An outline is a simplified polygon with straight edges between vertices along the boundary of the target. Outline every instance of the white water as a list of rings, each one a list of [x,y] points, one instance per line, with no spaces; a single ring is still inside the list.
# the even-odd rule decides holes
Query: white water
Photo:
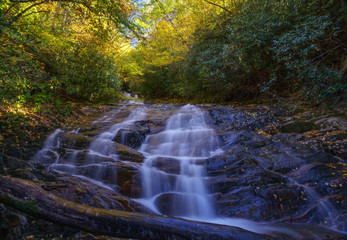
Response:
[[[126,99],[127,97],[127,102],[131,104],[143,104],[143,101],[139,99],[138,95],[136,93],[133,97],[131,93],[125,92],[123,94]]]
[[[213,129],[209,128],[206,123],[204,117],[204,113],[197,107],[190,105],[186,105],[178,110],[175,114],[168,119],[166,127],[164,131],[147,137],[140,150],[146,157],[142,166],[143,182],[143,197],[140,201],[155,212],[162,213],[160,204],[166,204],[166,214],[177,216],[207,218],[212,218],[215,214],[212,200],[205,185],[204,180],[206,175],[205,168],[201,163],[205,159],[219,152],[219,141]]]
[[[255,222],[250,220],[217,216],[212,199],[205,184],[207,178],[205,168],[203,164],[204,160],[218,154],[224,153],[220,148],[220,143],[214,130],[208,127],[205,120],[203,112],[197,107],[190,105],[186,105],[178,110],[175,114],[168,119],[165,129],[161,132],[147,137],[140,150],[146,157],[142,166],[142,178],[143,198],[137,200],[158,214],[162,214],[181,217],[187,219],[198,221],[238,227],[253,232],[261,234],[268,234],[272,232],[280,232],[295,238],[309,237],[309,239],[321,239],[321,237],[315,234],[313,229],[308,231],[285,225]],[[179,171],[174,168],[178,166]]]
[[[219,140],[214,130],[207,126],[203,112],[197,107],[190,105],[186,105],[174,113],[168,120],[164,131],[148,136],[139,150],[145,155],[145,160],[142,166],[142,176],[143,198],[137,200],[158,214],[172,215],[194,220],[238,227],[254,232],[263,234],[274,231],[285,233],[291,236],[301,238],[297,230],[282,226],[255,222],[243,219],[216,216],[213,200],[204,183],[208,178],[203,164],[206,159],[221,153]],[[132,111],[130,115],[123,122],[115,124],[106,131],[100,134],[91,144],[87,154],[89,159],[81,165],[74,162],[77,155],[86,150],[79,150],[69,149],[69,155],[65,160],[60,162],[59,155],[56,150],[60,144],[60,137],[62,132],[59,128],[47,139],[42,150],[35,155],[36,162],[48,164],[57,172],[70,174],[111,190],[115,190],[117,169],[116,160],[119,161],[116,151],[115,144],[113,140],[120,130],[130,128],[137,121],[145,119],[146,113],[146,108],[140,107]],[[320,197],[311,189],[302,185],[312,199],[318,203],[318,207],[326,217],[329,226],[334,226],[333,215],[331,216],[331,206],[319,201]],[[108,122],[112,119],[103,118],[96,122]],[[79,134],[78,129],[69,134]],[[320,239],[317,235],[309,239]],[[112,117],[116,116],[118,112],[113,112]]]
[[[55,149],[60,147],[60,133],[64,132],[60,129],[58,129],[45,140],[43,148],[39,151],[37,152],[33,158],[34,161],[40,163],[45,164],[49,164],[53,162],[58,162],[59,158],[59,156]]]
[[[75,165],[79,151],[73,151],[68,160],[71,163],[58,163],[51,165],[52,169],[61,173],[67,173],[80,178],[91,181],[93,183],[112,190],[116,189],[117,177],[117,162],[119,158],[117,154],[117,148],[113,140],[121,129],[128,129],[137,121],[143,120],[146,115],[146,108],[142,107],[135,108],[124,121],[113,125],[106,131],[98,135],[95,140],[91,142],[90,146],[87,152],[87,161],[81,165]],[[111,120],[107,118],[105,119],[101,118],[99,121],[92,123],[94,124],[98,122],[107,122]],[[122,108],[114,113],[110,116],[112,117],[116,116]]]
[[[100,155],[112,158],[117,159],[118,157],[116,153],[116,148],[113,140],[119,131],[119,130],[124,129],[128,129],[134,122],[139,121],[144,119],[146,115],[146,108],[142,107],[139,107],[132,111],[125,121],[115,124],[108,130],[100,134],[91,144],[89,148],[90,153],[89,154],[93,159],[94,155]]]
[[[89,181],[102,187],[114,190],[116,189],[117,177],[117,161],[120,161],[117,154],[117,148],[116,144],[113,140],[121,129],[130,129],[133,124],[137,121],[144,119],[146,115],[146,108],[142,107],[135,108],[124,121],[113,125],[106,131],[97,136],[95,140],[91,142],[90,146],[88,150],[65,149],[65,154],[60,156],[61,152],[59,150],[61,138],[63,131],[59,129],[49,136],[45,142],[42,150],[38,151],[34,157],[34,161],[43,164],[48,165],[50,170],[75,176]],[[111,111],[111,115],[106,118],[102,117],[91,124],[110,122],[112,117],[115,117],[121,110],[123,107],[117,111]],[[79,129],[65,133],[67,136],[73,134],[79,134]],[[82,159],[78,159],[81,154]]]

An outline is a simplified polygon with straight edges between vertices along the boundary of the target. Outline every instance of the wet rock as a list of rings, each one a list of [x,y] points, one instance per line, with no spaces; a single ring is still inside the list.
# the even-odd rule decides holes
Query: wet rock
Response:
[[[268,187],[263,187],[260,181],[249,182],[247,185],[241,183],[241,186],[236,186],[240,183],[240,179],[236,179],[227,183],[233,185],[227,193],[222,194],[220,198],[216,200],[217,211],[220,215],[232,217],[239,217],[261,221],[266,220],[266,221],[284,218],[287,216],[295,216],[296,214],[300,215],[299,211],[307,206],[308,203],[305,195],[302,200],[300,198],[300,193],[304,188],[292,186],[292,187],[284,188],[280,186],[272,185],[268,185]],[[301,222],[305,222],[302,218]]]
[[[147,125],[143,125],[142,128],[146,129],[147,126],[149,131],[148,133],[153,134],[155,134],[163,130],[164,130],[165,126],[165,121],[158,119],[150,119],[152,120],[147,120]]]
[[[280,173],[286,173],[290,171],[294,168],[298,168],[299,167],[305,163],[304,160],[293,155],[283,152],[285,153],[269,153],[256,156],[255,155],[253,159],[261,166],[266,169],[274,171]]]
[[[142,175],[139,173],[132,175],[131,178],[127,178],[128,180],[123,181],[119,188],[119,191],[122,195],[133,198],[141,198],[143,195],[142,179]]]
[[[162,121],[143,120],[139,121],[136,121],[132,127],[130,128],[124,129],[120,129],[116,135],[113,140],[117,142],[130,147],[134,149],[138,149],[141,146],[145,139],[147,135],[151,133],[152,134],[164,128],[164,122]]]
[[[6,207],[2,204],[0,204],[0,239],[5,239],[9,232],[9,222],[7,218],[7,211],[8,211]]]
[[[314,124],[310,122],[290,122],[281,126],[280,131],[284,133],[302,133],[313,130],[317,129],[317,126]]]
[[[225,107],[215,106],[207,108],[207,109],[212,120],[212,124],[215,129],[222,131],[240,131],[244,130],[251,131],[255,131],[266,126],[270,125],[274,125],[279,122],[278,115],[283,115],[276,109],[270,109],[265,106],[241,106]],[[277,115],[274,114],[277,113]]]
[[[13,213],[9,213],[11,214],[7,214],[7,218],[9,223],[9,227],[8,232],[4,240],[13,240],[20,239],[23,233],[27,227],[27,220],[25,216]]]
[[[228,131],[230,132],[225,132],[218,134],[219,139],[220,139],[222,144],[222,148],[225,150],[229,149],[232,145],[236,144],[238,139],[238,133],[233,131]]]
[[[175,174],[180,174],[181,169],[180,167],[180,163],[177,159],[169,158],[164,158],[160,157],[153,160],[152,165],[154,167],[165,172]]]
[[[74,133],[68,133],[70,134],[65,134],[62,138],[61,143],[61,147],[72,149],[81,150],[89,148],[90,144],[94,139],[90,137],[88,137],[82,134]]]
[[[200,162],[199,165],[205,165],[208,175],[205,179],[207,188],[215,202],[218,215],[234,217],[243,217],[254,220],[320,224],[324,222],[325,215],[321,213],[317,203],[323,202],[332,205],[338,211],[336,218],[340,229],[346,229],[342,222],[347,218],[341,209],[346,209],[345,192],[345,180],[346,133],[339,125],[339,120],[331,115],[323,117],[308,113],[289,118],[286,111],[281,108],[251,105],[249,106],[203,106],[208,114],[208,123],[218,131],[218,136],[221,140],[224,153]],[[141,205],[131,200],[132,197],[139,198],[143,196],[142,172],[138,169],[144,158],[142,154],[136,151],[146,137],[158,145],[163,139],[149,137],[152,133],[159,133],[164,130],[166,119],[176,110],[176,106],[147,106],[149,108],[146,120],[135,122],[133,127],[121,129],[116,136],[112,151],[116,154],[110,156],[91,155],[88,151],[74,151],[87,148],[92,137],[109,128],[112,123],[120,122],[128,116],[130,110],[121,111],[118,119],[108,120],[107,117],[89,127],[82,127],[78,134],[70,134],[62,139],[62,147],[75,149],[62,149],[58,151],[61,163],[75,165],[68,171],[91,178],[91,183],[79,178],[70,177],[68,187],[52,190],[56,194],[89,205],[113,209],[123,209],[129,211],[143,211]],[[180,174],[180,163],[173,158],[158,158],[151,164],[157,174],[171,173],[168,184],[174,185],[177,179],[175,174]],[[170,211],[176,199],[182,198],[178,194],[168,193],[157,196],[156,203],[163,214],[172,215]],[[45,162],[52,162],[56,155],[47,153],[49,159]],[[36,175],[47,170],[44,167],[37,170]],[[314,130],[314,129],[326,128],[331,130]]]
[[[226,173],[225,170],[227,162],[230,161],[230,157],[229,159],[228,156],[222,155],[223,156],[218,156],[207,159],[206,163],[206,167],[207,171],[209,174],[209,176],[219,175],[222,176]]]
[[[113,140],[114,141],[130,147],[135,149],[139,148],[144,140],[145,134],[142,133],[137,130],[129,129],[120,129]]]
[[[271,144],[272,142],[271,138],[263,135],[257,134],[255,134],[252,139],[246,142],[247,147],[252,148],[261,148]]]
[[[101,132],[108,130],[108,128],[111,126],[106,127],[101,123],[100,122],[100,126],[96,126],[83,128],[80,129],[81,134],[83,134],[85,136],[92,138],[96,138],[100,133]]]
[[[78,178],[70,176],[66,176],[61,178],[60,179],[60,183],[64,183],[65,187],[58,188],[51,191],[54,194],[65,199],[73,202],[86,204],[86,205],[99,208],[120,210],[132,212],[144,212],[149,211],[143,206],[135,202],[130,199],[125,197],[118,194],[114,191],[91,183],[91,182]]]
[[[131,165],[121,161],[118,161],[116,166],[117,166],[116,174],[117,176],[117,183],[119,186],[123,186],[126,183],[130,181],[134,182],[137,179],[133,176],[140,174],[139,170],[139,166]]]
[[[223,133],[219,135],[220,139],[222,139],[223,144],[222,146],[223,150],[228,151],[236,145],[240,145],[245,146],[249,149],[253,149],[265,147],[266,146],[272,144],[272,140],[270,137],[250,132],[244,131],[238,132],[233,131],[229,132]]]
[[[59,155],[55,150],[57,149],[53,149],[53,148],[51,149],[43,149],[37,152],[34,157],[34,161],[37,163],[39,163],[45,165],[49,165],[54,163],[59,159]]]
[[[173,215],[183,216],[187,214],[186,208],[188,207],[189,201],[186,196],[179,193],[164,193],[166,194],[162,194],[155,199],[155,204],[160,212],[161,212],[166,215],[172,216]],[[187,204],[184,206],[175,204],[175,202],[184,202]]]
[[[94,153],[88,150],[83,150],[65,149],[61,149],[63,151],[59,152],[60,157],[59,160],[59,164],[71,164],[75,165],[80,166],[91,164],[113,163],[117,160],[114,158]]]
[[[114,143],[114,151],[115,153],[110,156],[106,156],[87,150],[62,149],[59,150],[59,163],[70,164],[75,164],[79,166],[87,164],[104,163],[111,163],[117,161],[115,160],[120,160],[133,162],[142,163],[144,158],[142,154],[133,149],[121,144]]]
[[[338,116],[330,116],[326,117],[322,117],[315,121],[314,123],[319,126],[320,126],[321,129],[331,130],[335,130],[335,129],[343,131],[346,131],[347,129],[347,119],[346,117]]]
[[[207,182],[208,189],[214,193],[218,214],[226,216],[234,216],[260,220],[276,220],[291,222],[304,223],[308,222],[318,224],[324,221],[326,217],[316,203],[320,197],[335,194],[343,195],[342,190],[343,183],[341,159],[332,157],[328,152],[321,151],[309,144],[300,144],[301,141],[306,141],[306,137],[302,134],[292,133],[285,133],[277,134],[272,138],[249,132],[233,132],[221,133],[224,138],[224,154],[208,159],[206,167],[209,176],[211,176]],[[339,204],[337,209],[342,209]],[[327,201],[328,206],[331,201]]]
[[[156,205],[159,211],[166,215],[172,215],[172,213],[171,211],[175,195],[174,193],[165,193],[167,194],[163,194],[157,197],[155,201],[155,205]]]
[[[7,156],[5,154],[4,159],[4,160],[6,167],[6,173],[14,177],[31,180],[35,180],[36,178],[35,174],[33,172],[33,168],[29,162],[18,159],[13,157]]]
[[[140,153],[133,149],[121,144],[116,144],[117,148],[117,154],[118,154],[120,159],[124,161],[129,161],[133,162],[142,163],[144,158],[144,156]]]

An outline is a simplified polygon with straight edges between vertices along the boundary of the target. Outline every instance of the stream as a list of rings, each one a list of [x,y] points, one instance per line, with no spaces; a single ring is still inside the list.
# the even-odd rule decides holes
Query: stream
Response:
[[[346,235],[347,227],[346,222],[345,161],[323,150],[315,148],[308,142],[304,145],[298,145],[304,136],[294,132],[265,134],[263,130],[280,123],[278,116],[285,113],[279,109],[266,106],[234,106],[151,104],[129,102],[118,105],[111,111],[73,127],[64,129],[58,129],[47,138],[42,149],[36,153],[32,161],[35,165],[44,166],[47,172],[52,173],[64,181],[84,184],[85,190],[83,194],[72,188],[56,190],[55,194],[76,202],[99,207],[164,215],[198,221],[237,227],[253,232],[271,236],[274,231],[288,238],[315,239],[343,239]]]

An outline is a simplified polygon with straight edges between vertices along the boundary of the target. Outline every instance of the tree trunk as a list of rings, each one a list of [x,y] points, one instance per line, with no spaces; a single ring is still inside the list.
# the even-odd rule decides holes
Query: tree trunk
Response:
[[[35,216],[57,224],[64,225],[84,230],[93,233],[125,238],[150,239],[252,239],[266,239],[266,236],[253,233],[234,227],[210,224],[156,215],[150,215],[113,210],[99,209],[71,202],[58,197],[44,190],[36,184],[30,181],[10,177],[0,176],[0,201],[6,205],[33,216]]]

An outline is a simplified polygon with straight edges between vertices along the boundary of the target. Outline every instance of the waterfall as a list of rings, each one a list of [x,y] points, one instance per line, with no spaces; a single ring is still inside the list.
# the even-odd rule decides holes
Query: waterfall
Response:
[[[164,131],[147,137],[140,150],[146,157],[144,161],[142,169],[143,181],[143,197],[142,202],[155,211],[159,213],[185,217],[211,218],[216,214],[213,206],[213,202],[205,186],[206,174],[205,168],[203,164],[205,159],[211,157],[219,151],[219,140],[213,129],[209,128],[205,122],[204,113],[197,107],[190,105],[186,105],[181,108],[172,116],[168,120]]]
[[[207,123],[207,113],[195,106],[186,105],[178,109],[175,105],[155,105],[125,104],[104,114],[94,121],[74,128],[58,129],[45,140],[43,149],[37,152],[33,160],[41,168],[46,166],[47,172],[56,173],[66,176],[72,176],[71,181],[75,181],[76,177],[112,191],[116,195],[133,202],[141,203],[144,210],[160,214],[211,223],[238,227],[261,234],[271,234],[271,232],[280,232],[293,238],[310,239],[320,239],[325,233],[316,234],[316,225],[292,225],[288,223],[255,222],[250,219],[243,219],[224,214],[221,208],[243,207],[250,203],[243,204],[243,199],[235,203],[232,198],[242,191],[246,192],[245,196],[255,199],[255,206],[260,206],[267,211],[263,204],[276,202],[269,195],[281,190],[286,194],[295,194],[296,189],[303,190],[308,197],[299,204],[289,203],[298,207],[293,216],[299,216],[309,207],[308,217],[316,218],[308,221],[321,221],[323,231],[327,227],[344,235],[345,224],[341,220],[341,211],[325,197],[321,197],[311,185],[297,180],[291,171],[283,173],[267,165],[266,159],[250,165],[249,171],[242,172],[232,180],[232,188],[223,192],[223,174],[219,175],[227,165],[224,156],[230,157],[227,180],[239,169],[248,166],[247,159],[233,159],[233,152],[243,147],[236,142],[234,147],[222,151],[223,144],[219,138],[224,138],[223,133],[218,135]],[[295,154],[287,146],[278,147],[278,143],[269,143],[266,147],[274,148],[271,161],[276,162],[279,156],[284,158]],[[247,151],[252,157],[258,154],[268,153],[269,148],[252,147],[252,141],[262,144],[255,133],[252,133],[251,141],[239,141],[254,152]],[[227,141],[230,145],[238,138],[228,129]],[[262,187],[253,178],[258,179],[255,173],[265,175]],[[284,183],[273,188],[278,179],[285,179]],[[302,167],[306,167],[304,159],[299,159]],[[288,215],[288,211],[283,213],[285,220]],[[207,176],[207,167],[210,172],[212,177]],[[214,198],[220,194],[221,198]],[[257,196],[253,194],[258,190]],[[208,190],[207,185],[212,186]]]

